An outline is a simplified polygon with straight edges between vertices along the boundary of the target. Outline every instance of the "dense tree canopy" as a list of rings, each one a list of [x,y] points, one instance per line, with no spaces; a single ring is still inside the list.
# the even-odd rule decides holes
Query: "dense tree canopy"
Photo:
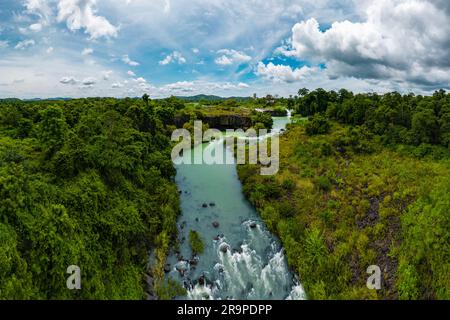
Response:
[[[338,92],[332,91],[328,92],[320,88],[310,92],[306,89],[298,91],[300,95],[296,100],[292,100],[297,113],[303,116],[308,117],[318,113],[322,113],[332,120],[336,120],[344,124],[357,125],[364,125],[373,133],[385,136],[388,143],[402,143],[414,145],[426,144],[448,146],[450,145],[450,95],[443,90],[437,91],[433,96],[416,96],[412,94],[402,95],[396,92],[380,95],[375,93],[365,94],[354,94],[344,89]]]
[[[143,281],[150,250],[154,250],[160,259],[164,259],[169,247],[176,234],[176,219],[178,211],[178,193],[172,179],[175,173],[170,157],[169,131],[164,124],[174,108],[171,101],[155,102],[148,99],[132,99],[85,99],[65,101],[24,102],[17,100],[0,102],[0,299],[74,299],[140,299],[144,297],[145,285]],[[82,291],[71,291],[66,288],[67,269],[71,264],[81,267]]]

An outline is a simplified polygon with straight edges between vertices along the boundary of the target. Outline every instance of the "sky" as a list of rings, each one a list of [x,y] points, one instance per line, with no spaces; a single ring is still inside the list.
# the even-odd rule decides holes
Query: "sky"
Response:
[[[330,90],[344,88],[357,92],[388,92],[396,90],[405,93],[429,94],[438,89],[450,89],[450,1],[445,0],[157,0],[0,0],[0,98],[101,97],[137,97],[146,93],[155,98],[179,95],[214,94],[224,96],[278,95],[283,96],[295,95],[300,88],[314,89],[320,87]]]

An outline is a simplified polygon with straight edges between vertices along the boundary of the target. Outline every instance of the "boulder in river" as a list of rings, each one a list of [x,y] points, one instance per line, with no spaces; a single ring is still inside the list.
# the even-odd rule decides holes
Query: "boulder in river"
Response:
[[[228,244],[224,243],[222,243],[219,248],[220,251],[225,254],[226,253],[227,253],[230,248]]]
[[[203,203],[202,206],[203,208],[207,208],[208,206],[208,204],[207,203]]]
[[[255,229],[257,227],[257,223],[255,222],[251,222],[253,223],[249,223],[251,224],[249,225],[251,229]]]
[[[192,266],[194,266],[198,264],[199,258],[198,256],[194,256],[189,260],[189,264]]]
[[[217,205],[213,202],[212,202],[208,205],[211,207],[215,207]]]
[[[181,276],[184,276],[185,271],[187,271],[187,262],[185,261],[182,261],[178,262],[175,266],[176,270],[180,273]]]
[[[233,255],[235,253],[242,254],[243,253],[243,249],[240,247],[237,249],[233,249]]]
[[[220,222],[214,221],[212,224],[214,228],[219,228],[220,224],[218,223]]]
[[[169,273],[171,270],[170,264],[166,264],[164,267],[164,271],[165,273]]]
[[[204,275],[202,275],[198,280],[199,285],[204,286],[206,284],[206,280]]]

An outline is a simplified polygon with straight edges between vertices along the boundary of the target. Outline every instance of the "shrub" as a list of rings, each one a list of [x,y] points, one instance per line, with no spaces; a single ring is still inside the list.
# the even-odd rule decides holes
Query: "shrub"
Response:
[[[278,210],[281,216],[286,217],[293,217],[295,214],[295,206],[294,206],[288,201],[281,201],[278,206]]]
[[[286,190],[287,191],[293,191],[295,189],[296,185],[294,180],[289,178],[289,179],[284,180],[282,184],[282,188]]]
[[[195,255],[203,253],[204,249],[204,245],[202,240],[197,231],[191,230],[189,234],[189,243],[191,247],[192,251]]]
[[[320,114],[315,114],[306,124],[306,133],[310,136],[321,134],[325,134],[329,132],[330,128],[330,123],[324,116]]]
[[[319,189],[319,190],[327,192],[331,190],[332,186],[332,185],[328,177],[324,176],[319,176],[316,181],[316,184]]]
[[[180,284],[176,281],[172,279],[169,279],[165,282],[161,281],[155,285],[155,292],[157,296],[160,300],[171,300],[177,297],[184,296],[188,293],[187,292],[185,288]]]

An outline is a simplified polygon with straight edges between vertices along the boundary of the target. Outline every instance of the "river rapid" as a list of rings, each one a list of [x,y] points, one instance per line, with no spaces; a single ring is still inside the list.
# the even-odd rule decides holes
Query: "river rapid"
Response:
[[[188,291],[188,296],[179,299],[199,300],[204,299],[227,299],[260,300],[306,299],[305,293],[299,281],[288,268],[283,249],[278,240],[268,230],[251,204],[245,199],[237,173],[236,163],[222,165],[189,165],[185,164],[177,165],[176,183],[181,194],[181,214],[178,221],[180,248],[172,253],[168,258],[166,268],[166,276],[180,282]],[[197,230],[204,242],[204,253],[193,257],[188,239],[190,230]],[[272,132],[282,132],[290,121],[290,117],[274,117],[274,124]],[[232,153],[221,143],[225,156],[229,159],[233,159]],[[207,148],[220,142],[212,142],[208,144],[200,145],[194,148]],[[185,152],[184,157],[191,157],[191,154]]]

